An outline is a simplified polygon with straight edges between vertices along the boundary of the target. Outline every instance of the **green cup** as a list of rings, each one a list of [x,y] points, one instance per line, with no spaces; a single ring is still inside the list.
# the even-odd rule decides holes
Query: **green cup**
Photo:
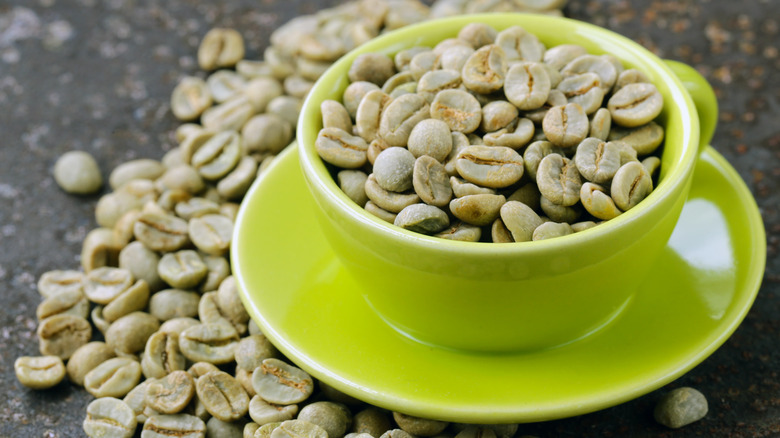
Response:
[[[362,287],[363,296],[382,319],[402,333],[418,341],[442,348],[490,352],[532,351],[562,345],[586,337],[613,321],[630,302],[643,278],[664,273],[647,273],[674,229],[689,190],[695,162],[702,148],[709,143],[717,120],[717,102],[706,80],[685,64],[661,60],[640,45],[616,33],[576,20],[530,14],[486,14],[448,18],[410,26],[374,39],[339,60],[317,81],[303,106],[297,132],[301,165],[308,187],[317,204],[317,215],[323,232],[348,271]],[[327,98],[339,100],[348,83],[347,72],[355,57],[362,53],[378,52],[390,55],[413,46],[433,46],[445,38],[455,37],[462,27],[473,22],[484,22],[499,30],[518,25],[537,36],[548,47],[569,43],[582,45],[592,54],[613,54],[628,68],[635,68],[647,74],[665,98],[664,109],[658,120],[666,132],[659,183],[652,193],[636,207],[603,225],[578,233],[544,241],[499,244],[448,241],[410,232],[378,219],[354,203],[339,188],[313,147],[321,124],[320,103]]]

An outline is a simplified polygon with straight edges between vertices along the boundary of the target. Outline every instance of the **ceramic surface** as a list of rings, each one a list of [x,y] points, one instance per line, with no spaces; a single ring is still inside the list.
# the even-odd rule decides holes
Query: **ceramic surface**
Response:
[[[705,150],[697,164],[690,194],[669,242],[631,302],[610,326],[584,339],[556,348],[527,353],[481,354],[430,347],[403,336],[382,321],[363,298],[361,287],[350,277],[322,235],[313,214],[316,207],[304,183],[298,163],[298,150],[291,147],[256,181],[243,202],[237,220],[231,255],[243,302],[262,330],[287,357],[321,380],[352,396],[382,407],[424,417],[479,423],[543,421],[591,412],[635,398],[672,381],[706,358],[730,336],[749,310],[761,282],[766,256],[765,233],[755,201],[733,168],[712,147]]]

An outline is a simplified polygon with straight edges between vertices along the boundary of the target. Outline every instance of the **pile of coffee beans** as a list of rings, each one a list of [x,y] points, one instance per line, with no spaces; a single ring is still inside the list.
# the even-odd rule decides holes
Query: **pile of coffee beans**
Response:
[[[402,228],[447,239],[504,243],[547,239],[585,230],[630,210],[652,191],[660,159],[655,154],[664,139],[664,129],[654,121],[663,109],[663,97],[642,72],[625,68],[614,56],[588,54],[583,47],[569,44],[548,48],[536,37],[517,25],[499,32],[484,23],[472,23],[462,28],[456,38],[448,38],[434,47],[414,47],[390,56],[373,53],[358,55],[348,72],[350,82],[341,101],[327,100],[321,106],[323,128],[314,143],[319,156],[328,163],[343,192],[367,211]]]

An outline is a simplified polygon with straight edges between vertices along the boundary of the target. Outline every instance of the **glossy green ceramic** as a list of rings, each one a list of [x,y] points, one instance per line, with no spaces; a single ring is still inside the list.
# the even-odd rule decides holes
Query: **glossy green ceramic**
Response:
[[[436,20],[402,29],[373,40],[345,56],[324,74],[312,89],[302,109],[297,134],[303,173],[318,207],[316,212],[324,234],[374,310],[393,327],[415,340],[443,348],[485,351],[531,351],[561,345],[580,338],[603,327],[625,308],[670,236],[686,198],[700,144],[707,144],[709,137],[700,139],[699,117],[690,95],[668,65],[634,42],[602,28],[568,19],[525,14],[489,14]],[[621,59],[627,68],[636,68],[648,75],[666,99],[660,121],[667,129],[659,184],[642,204],[608,223],[577,234],[543,241],[506,244],[468,243],[443,240],[409,232],[382,221],[363,210],[342,193],[313,148],[321,124],[320,103],[325,99],[339,99],[347,83],[347,70],[359,53],[380,52],[391,54],[409,46],[432,45],[455,34],[469,22],[485,22],[500,30],[517,24],[537,36],[548,46],[576,42],[593,54],[609,53]],[[674,65],[689,81],[698,85],[702,102],[711,91],[705,80],[691,69]],[[715,124],[715,111],[704,112],[708,135]]]
[[[541,421],[591,412],[635,398],[672,381],[706,358],[729,337],[746,315],[758,291],[765,264],[766,249],[763,225],[755,202],[736,172],[710,147],[697,163],[690,195],[672,235],[628,306],[608,327],[580,341],[553,349],[522,353],[492,354],[434,348],[414,341],[398,333],[380,319],[361,296],[364,290],[344,268],[321,232],[313,213],[318,210],[304,182],[298,163],[298,151],[291,147],[258,179],[245,198],[237,219],[231,255],[233,271],[246,307],[263,332],[288,358],[327,384],[360,399],[385,408],[425,417],[476,423]]]

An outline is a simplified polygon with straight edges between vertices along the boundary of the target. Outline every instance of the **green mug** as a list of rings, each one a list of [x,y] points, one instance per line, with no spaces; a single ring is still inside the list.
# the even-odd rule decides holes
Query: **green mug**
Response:
[[[566,344],[590,335],[620,315],[646,275],[664,275],[648,271],[673,232],[690,187],[694,166],[700,151],[709,143],[716,124],[717,104],[710,85],[692,68],[677,62],[663,61],[633,41],[603,28],[570,19],[539,15],[502,13],[453,17],[410,26],[376,38],[343,57],[321,76],[310,92],[302,108],[297,133],[303,175],[317,206],[316,211],[323,233],[349,273],[356,279],[372,309],[386,322],[410,338],[439,348],[491,352],[533,351]],[[462,27],[473,22],[487,23],[499,31],[517,25],[536,35],[547,47],[568,43],[579,44],[594,54],[613,54],[628,68],[635,68],[646,74],[664,96],[664,109],[658,120],[665,128],[665,140],[658,186],[642,203],[618,217],[589,230],[549,240],[503,244],[450,241],[410,232],[378,219],[350,200],[340,189],[315,150],[314,143],[322,124],[319,104],[326,99],[340,100],[346,86],[348,69],[358,54],[376,52],[390,55],[413,46],[433,46],[445,38],[455,37]]]

